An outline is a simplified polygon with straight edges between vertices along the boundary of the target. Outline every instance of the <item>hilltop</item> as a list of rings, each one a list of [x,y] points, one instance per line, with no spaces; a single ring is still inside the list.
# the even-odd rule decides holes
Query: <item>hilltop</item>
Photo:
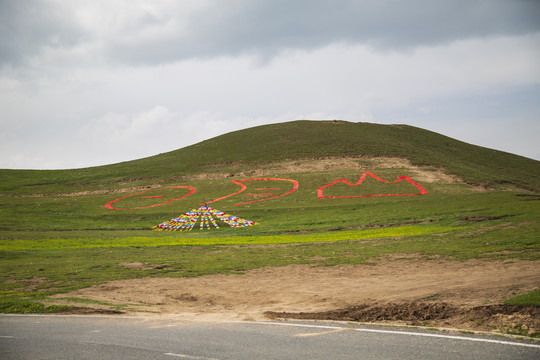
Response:
[[[516,155],[465,143],[443,135],[408,125],[386,125],[340,121],[315,121],[302,120],[277,124],[265,125],[229,133],[177,150],[142,159],[103,166],[69,170],[0,170],[0,193],[61,192],[60,188],[68,188],[73,191],[103,189],[122,183],[142,186],[152,182],[168,182],[180,179],[186,179],[198,174],[212,174],[254,170],[263,165],[279,162],[312,159],[354,157],[407,159],[413,166],[427,166],[443,169],[445,173],[457,176],[468,184],[486,187],[512,187],[536,192],[540,190],[540,162]]]

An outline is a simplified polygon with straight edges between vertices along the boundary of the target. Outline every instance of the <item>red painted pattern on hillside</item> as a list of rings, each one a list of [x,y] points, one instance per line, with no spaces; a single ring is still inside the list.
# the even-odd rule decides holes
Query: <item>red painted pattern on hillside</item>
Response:
[[[363,172],[359,180],[354,185],[345,179],[340,179],[332,182],[321,187],[317,189],[318,198],[323,199],[345,198],[368,197],[398,196],[402,196],[421,195],[427,194],[427,191],[419,184],[413,181],[410,177],[406,176],[401,176],[396,181],[390,182],[380,178],[374,174],[370,172]],[[337,196],[324,196],[324,189],[334,185],[340,182],[342,182],[350,186],[358,186],[362,184],[365,179],[367,175],[379,181],[386,183],[397,183],[403,180],[415,186],[420,192],[416,193],[386,194],[377,194],[359,195]]]
[[[293,185],[291,189],[283,193],[277,195],[274,193],[255,193],[245,194],[250,196],[259,195],[275,195],[273,196],[262,199],[240,203],[233,205],[235,206],[249,204],[268,200],[273,199],[287,195],[297,190],[299,186],[298,181],[290,179],[272,178],[261,178],[257,179],[251,179],[235,180],[231,180],[231,182],[242,187],[239,191],[211,201],[208,204],[222,200],[239,194],[243,192],[247,189],[247,185],[243,182],[262,181],[283,181],[292,183]],[[281,188],[275,188],[273,189],[281,190]],[[262,189],[263,188],[258,188],[255,190]]]
[[[135,207],[119,208],[111,205],[118,201],[131,197],[146,193],[153,190],[149,190],[129,195],[116,199],[106,204],[105,207],[109,209],[118,210],[136,209],[140,209],[158,206],[162,205],[184,198],[193,194],[196,190],[195,188],[188,186],[170,186],[163,189],[169,189],[182,188],[190,190],[190,192],[182,196],[166,201],[159,203],[149,205],[145,206]],[[156,195],[154,196],[145,196],[147,197],[142,196],[139,198],[161,198],[165,195]]]

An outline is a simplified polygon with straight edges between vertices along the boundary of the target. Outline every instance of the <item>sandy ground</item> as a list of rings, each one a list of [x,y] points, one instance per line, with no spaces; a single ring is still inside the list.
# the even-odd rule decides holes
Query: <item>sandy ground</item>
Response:
[[[130,304],[124,309],[129,313],[157,312],[163,314],[173,314],[186,320],[220,321],[227,320],[253,321],[287,317],[387,322],[418,325],[505,332],[513,329],[525,335],[540,331],[540,308],[500,307],[501,301],[522,293],[534,290],[540,285],[540,262],[526,261],[511,262],[471,260],[466,262],[454,262],[441,260],[429,261],[414,258],[406,260],[383,259],[372,265],[317,267],[301,265],[255,269],[242,274],[228,275],[212,275],[194,278],[151,278],[117,281],[57,296],[68,296],[91,299],[116,304]]]

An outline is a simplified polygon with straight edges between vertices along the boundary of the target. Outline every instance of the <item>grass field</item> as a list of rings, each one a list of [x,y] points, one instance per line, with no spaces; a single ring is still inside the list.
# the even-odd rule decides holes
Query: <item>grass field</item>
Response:
[[[305,122],[292,122],[287,127],[261,127],[225,135],[182,150],[132,162],[95,168],[57,171],[0,170],[0,211],[0,312],[37,312],[58,311],[62,308],[39,305],[48,296],[114,280],[151,276],[188,277],[219,273],[236,273],[259,267],[304,264],[319,266],[370,263],[387,254],[414,254],[422,258],[443,258],[453,261],[472,259],[538,260],[540,252],[539,162],[462,143],[443,137],[443,145],[435,146],[442,136],[414,128],[362,125],[364,137],[354,138],[351,124],[322,123],[305,129]],[[195,229],[189,232],[155,232],[151,227],[210,201],[237,192],[240,187],[230,180],[262,178],[255,171],[269,166],[268,161],[329,156],[354,156],[359,169],[266,173],[262,177],[298,180],[298,190],[274,199],[241,205],[236,204],[263,199],[266,195],[248,195],[258,189],[286,188],[292,183],[275,180],[250,184],[247,191],[211,204],[214,208],[260,223],[248,228]],[[355,183],[363,171],[370,171],[389,182],[408,175],[427,190],[427,195],[318,199],[317,188],[343,178]],[[408,157],[413,163],[426,165],[424,171],[459,175],[463,182],[432,182],[415,180],[418,174],[414,167],[372,168],[368,155]],[[369,179],[359,187],[335,187],[327,191],[333,196],[383,195],[417,192],[415,187],[405,182],[389,184]],[[171,185],[196,188],[192,195],[160,206],[146,206],[187,194],[188,190]],[[104,205],[122,197],[115,204],[126,210],[111,210]],[[145,264],[144,269],[133,269],[122,265],[135,262]],[[230,174],[197,179],[194,174]],[[302,137],[291,136],[299,127],[304,129]],[[253,171],[252,176],[233,175]],[[125,197],[147,190],[143,195]],[[266,142],[260,139],[266,129]],[[537,295],[526,298],[537,302]]]

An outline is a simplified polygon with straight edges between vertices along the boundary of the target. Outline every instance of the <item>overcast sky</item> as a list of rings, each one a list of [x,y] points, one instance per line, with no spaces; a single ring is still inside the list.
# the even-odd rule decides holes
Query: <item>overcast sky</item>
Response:
[[[302,119],[340,119],[355,122],[394,123],[414,125],[471,143],[540,160],[540,1],[496,0],[427,0],[423,1],[381,0],[350,1],[324,0],[90,0],[0,0],[0,168],[54,169],[87,167],[141,158],[181,148],[224,133],[258,125]]]

